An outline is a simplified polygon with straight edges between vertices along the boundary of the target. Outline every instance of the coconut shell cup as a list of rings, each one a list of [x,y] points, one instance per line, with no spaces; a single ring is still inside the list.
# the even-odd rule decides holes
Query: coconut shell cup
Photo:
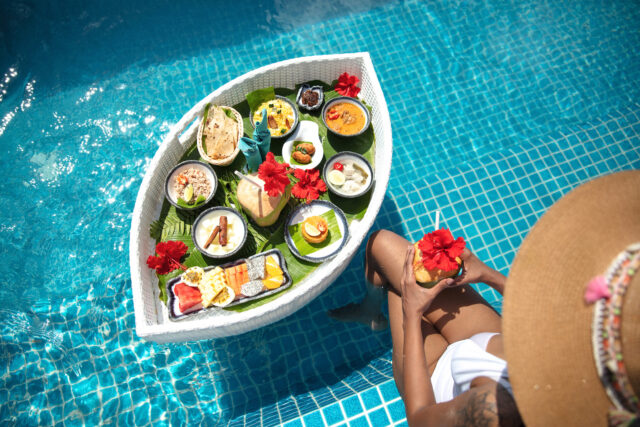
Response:
[[[245,212],[249,215],[256,224],[262,227],[270,226],[276,222],[281,212],[286,205],[291,195],[291,185],[287,186],[284,193],[277,197],[270,197],[265,191],[259,192],[254,188],[254,185],[245,180],[241,180],[238,184],[236,195],[240,204]],[[249,176],[256,178],[258,173],[254,173]]]
[[[415,251],[413,264],[416,281],[419,285],[425,288],[431,288],[437,284],[440,281],[447,278],[453,278],[458,276],[462,270],[463,262],[459,257],[455,257],[458,264],[458,268],[454,270],[446,271],[439,269],[428,270],[422,265],[421,252],[418,247],[418,243],[414,243]]]

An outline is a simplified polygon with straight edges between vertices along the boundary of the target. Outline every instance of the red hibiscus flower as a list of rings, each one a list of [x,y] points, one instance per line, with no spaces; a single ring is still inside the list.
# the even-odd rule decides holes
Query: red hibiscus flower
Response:
[[[465,247],[465,242],[463,238],[459,236],[455,241],[449,229],[440,229],[427,234],[419,241],[418,246],[422,254],[422,262],[425,268],[429,270],[440,269],[444,271],[451,271],[457,269],[459,265],[456,260],[461,254]]]
[[[326,192],[327,188],[325,182],[320,177],[320,172],[316,169],[307,170],[299,169],[295,169],[294,175],[298,180],[292,189],[292,194],[297,198],[306,200],[306,203],[310,203],[313,200],[318,199],[320,193]]]
[[[345,72],[338,77],[338,82],[335,86],[335,89],[340,95],[356,98],[360,91],[360,88],[356,86],[359,82],[359,80],[356,76],[350,75]]]
[[[186,271],[186,267],[180,263],[180,259],[185,255],[188,249],[187,245],[180,241],[169,241],[165,242],[159,242],[156,246],[156,250],[157,256],[149,256],[147,260],[147,265],[151,268],[156,270],[157,274],[162,275],[166,274],[178,268]]]
[[[273,153],[269,152],[266,157],[266,160],[259,166],[258,173],[259,178],[264,181],[264,190],[272,197],[276,197],[284,192],[286,188],[290,183],[290,180],[288,175],[289,171],[289,164],[285,163],[278,163],[275,159]]]

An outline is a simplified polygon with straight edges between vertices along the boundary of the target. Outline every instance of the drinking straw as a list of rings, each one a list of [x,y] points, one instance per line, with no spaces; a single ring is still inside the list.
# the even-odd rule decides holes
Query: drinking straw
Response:
[[[436,211],[435,226],[435,230],[439,230],[440,210],[438,210]]]
[[[245,175],[240,172],[236,170],[236,171],[233,172],[239,177],[246,180],[257,187],[261,190],[262,190],[262,185],[250,177]]]

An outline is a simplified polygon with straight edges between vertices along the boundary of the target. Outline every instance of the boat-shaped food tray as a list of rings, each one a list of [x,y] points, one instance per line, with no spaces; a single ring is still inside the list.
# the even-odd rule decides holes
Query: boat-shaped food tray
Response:
[[[167,281],[168,309],[170,320],[182,320],[187,318],[191,318],[195,315],[204,315],[204,313],[215,310],[219,310],[241,304],[275,294],[289,288],[293,282],[291,277],[287,269],[286,262],[280,250],[278,249],[272,249],[267,251],[245,258],[216,266],[213,265],[202,268],[207,272],[217,267],[227,268],[236,266],[246,262],[247,260],[263,256],[275,255],[277,261],[283,272],[284,281],[282,285],[275,289],[263,291],[259,294],[252,297],[246,297],[235,300],[225,307],[219,307],[213,306],[205,308],[200,304],[193,307],[196,308],[183,314],[179,308],[179,301],[174,291],[174,287],[182,281],[182,275],[178,276]]]

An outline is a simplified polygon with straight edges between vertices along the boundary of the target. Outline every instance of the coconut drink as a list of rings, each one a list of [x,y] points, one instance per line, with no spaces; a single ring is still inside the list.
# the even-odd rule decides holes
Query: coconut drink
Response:
[[[463,262],[460,257],[466,245],[464,239],[459,236],[455,241],[449,229],[438,229],[430,233],[427,233],[422,239],[414,244],[415,250],[413,265],[416,281],[419,285],[427,288],[431,288],[441,280],[448,278],[455,277],[459,274],[462,268]]]
[[[247,180],[242,179],[238,184],[237,191],[237,198],[243,209],[259,226],[264,227],[274,224],[277,220],[281,212],[286,205],[291,195],[291,186],[286,186],[284,192],[275,196],[270,196],[264,189],[264,181],[258,177],[257,173],[249,175],[253,181],[260,185],[260,188]]]

